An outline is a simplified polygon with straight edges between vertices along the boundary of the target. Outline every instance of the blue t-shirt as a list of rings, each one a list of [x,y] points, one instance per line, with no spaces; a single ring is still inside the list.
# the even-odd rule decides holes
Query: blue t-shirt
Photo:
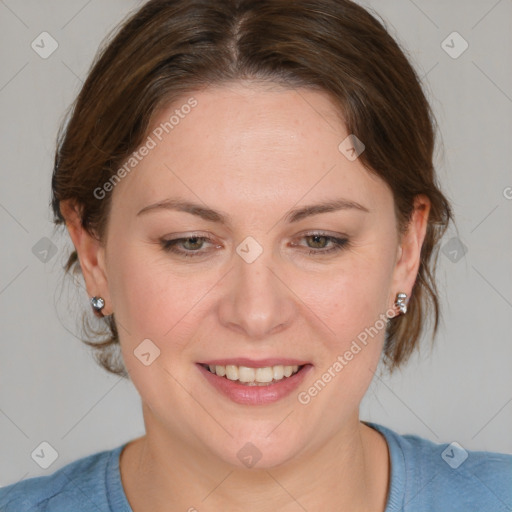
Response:
[[[440,445],[414,435],[400,435],[385,427],[371,422],[364,422],[369,426],[381,432],[387,440],[391,459],[391,472],[389,494],[385,512],[512,512],[512,455],[478,451],[466,451],[456,443]],[[77,460],[47,476],[30,478],[0,489],[0,512],[132,512],[121,482],[119,467],[119,457],[124,444],[113,449],[96,453]]]

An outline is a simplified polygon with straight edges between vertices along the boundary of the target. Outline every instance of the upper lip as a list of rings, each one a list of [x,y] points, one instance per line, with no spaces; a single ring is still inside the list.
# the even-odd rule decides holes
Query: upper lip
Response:
[[[268,358],[256,360],[247,358],[229,358],[225,359],[218,359],[203,361],[198,364],[226,366],[228,365],[243,366],[257,368],[276,366],[280,365],[287,366],[300,366],[310,364],[309,362],[302,360],[287,358]]]

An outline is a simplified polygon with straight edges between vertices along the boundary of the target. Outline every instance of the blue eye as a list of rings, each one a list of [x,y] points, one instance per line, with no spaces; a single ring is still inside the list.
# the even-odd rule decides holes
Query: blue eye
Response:
[[[209,237],[192,236],[190,237],[179,238],[168,240],[162,239],[160,242],[164,251],[173,253],[188,258],[201,256],[205,255],[207,251],[202,250],[206,242],[215,245]],[[308,245],[305,249],[310,249],[308,252],[309,255],[320,256],[335,253],[340,251],[348,245],[349,241],[347,238],[339,238],[320,233],[311,233],[300,238],[307,240],[312,239],[314,244],[318,244],[322,247],[312,248]],[[323,248],[330,243],[331,247],[327,249]],[[302,245],[296,244],[292,245],[299,247]]]

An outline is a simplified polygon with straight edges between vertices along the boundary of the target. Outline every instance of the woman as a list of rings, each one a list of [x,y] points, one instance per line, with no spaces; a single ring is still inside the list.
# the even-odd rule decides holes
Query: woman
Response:
[[[0,490],[0,510],[151,512],[243,510],[250,511],[427,511],[510,510],[512,506],[512,455],[466,451],[457,445],[438,445],[416,436],[401,436],[383,426],[359,420],[359,406],[382,356],[390,371],[404,363],[416,347],[429,315],[437,328],[439,310],[435,282],[435,252],[452,216],[449,203],[439,188],[433,167],[434,121],[415,72],[385,28],[363,8],[347,0],[209,0],[151,0],[126,21],[96,61],[59,136],[52,186],[55,223],[65,224],[75,248],[66,268],[81,270],[95,315],[104,320],[109,335],[96,347],[98,360],[107,370],[130,378],[141,395],[146,435],[116,448],[78,460],[49,476],[26,480]]]

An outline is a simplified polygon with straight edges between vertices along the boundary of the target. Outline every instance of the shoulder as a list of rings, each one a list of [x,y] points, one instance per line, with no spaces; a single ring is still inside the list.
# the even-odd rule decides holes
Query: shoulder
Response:
[[[112,450],[101,451],[74,461],[59,469],[50,475],[30,478],[14,483],[0,489],[0,511],[5,512],[68,512],[72,510],[76,512],[93,510],[110,510],[107,503],[106,480],[108,467],[119,453],[124,445],[120,445]]]
[[[391,461],[390,503],[386,512],[397,510],[420,512],[430,510],[470,511],[491,510],[495,512],[510,512],[512,508],[512,455],[485,451],[466,450],[456,442],[440,444],[415,435],[401,435],[388,428],[369,422],[364,422],[383,434],[388,443]]]

